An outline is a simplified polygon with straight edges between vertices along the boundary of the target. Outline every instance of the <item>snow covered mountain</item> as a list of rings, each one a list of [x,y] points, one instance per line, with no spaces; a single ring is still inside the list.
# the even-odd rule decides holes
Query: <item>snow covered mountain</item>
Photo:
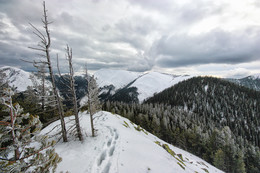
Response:
[[[227,79],[230,81],[242,86],[248,87],[248,88],[260,91],[260,74],[257,74],[249,76],[239,79]]]
[[[168,74],[156,72],[150,72],[141,76],[135,80],[132,84],[128,86],[128,88],[132,87],[136,87],[139,94],[138,97],[139,101],[142,102],[146,99],[152,96],[156,93],[163,91],[163,90],[172,86],[184,80],[191,78],[191,76],[186,76],[188,75],[182,76],[176,76]]]
[[[116,70],[106,69],[102,69],[98,71],[93,75],[96,77],[98,86],[102,88],[103,87],[107,86],[112,85],[115,87],[115,90],[125,87],[128,84],[137,78],[142,75],[142,73],[126,71],[124,70]]]
[[[89,115],[85,113],[80,113],[80,121],[84,136],[84,141],[82,142],[75,140],[72,136],[67,143],[58,142],[55,147],[56,151],[62,158],[62,162],[58,165],[57,172],[84,173],[139,173],[153,173],[192,172],[190,173],[199,172],[222,172],[205,161],[195,156],[190,153],[173,146],[165,142],[129,121],[129,120],[118,115],[105,112],[100,112],[95,115],[95,127],[97,130],[97,136],[93,138],[93,137],[86,136],[90,134],[89,119]],[[61,122],[56,121],[42,130],[41,135],[51,131],[48,135],[57,134],[59,127],[56,126]],[[66,121],[71,125],[73,117],[67,117]]]
[[[18,92],[22,92],[26,90],[28,86],[33,86],[33,80],[38,84],[42,83],[41,82],[33,73],[24,71],[24,70],[14,67],[9,66],[5,66],[0,68],[0,72],[1,72],[5,73],[6,77],[6,79],[8,82],[9,86],[16,88],[16,89]],[[50,82],[46,80],[46,84],[47,86],[51,86]]]
[[[6,74],[6,78],[10,86],[13,86],[17,88],[17,91],[24,91],[26,90],[28,86],[32,86],[33,84],[31,79],[30,78],[30,72],[27,72],[15,67],[5,66],[0,68],[0,71]]]
[[[123,94],[131,95],[132,94],[128,91],[134,88],[136,89],[136,101],[137,99],[141,102],[159,92],[163,91],[163,90],[176,84],[181,81],[185,80],[193,76],[176,76],[168,74],[156,72],[149,72],[145,73],[133,72],[122,70],[103,69],[98,71],[93,75],[96,77],[98,85],[100,88],[100,94],[105,98],[111,97],[117,93],[121,94],[120,92],[127,90],[128,93]],[[1,68],[0,70],[6,74],[9,85],[17,88],[17,91],[21,92],[26,90],[28,86],[33,86],[32,79],[29,77],[33,74],[25,71],[14,67],[6,66]],[[81,75],[75,77],[75,79],[79,89],[86,86],[79,86],[85,83],[81,73]],[[59,83],[57,85],[60,90],[62,87]],[[58,77],[56,82],[59,82]]]
[[[191,78],[193,76],[186,76],[188,75],[180,76],[176,76],[169,74],[162,73],[156,72],[152,72],[142,73],[132,72],[121,70],[107,70],[103,69],[96,72],[94,75],[97,79],[98,84],[101,89],[100,94],[107,94],[106,97],[112,96],[118,92],[121,92],[123,88],[125,93],[126,88],[127,89],[132,88],[136,88],[137,90],[138,98],[139,102],[143,102],[146,99],[152,96],[156,93],[163,91],[163,90],[176,84],[181,81]]]

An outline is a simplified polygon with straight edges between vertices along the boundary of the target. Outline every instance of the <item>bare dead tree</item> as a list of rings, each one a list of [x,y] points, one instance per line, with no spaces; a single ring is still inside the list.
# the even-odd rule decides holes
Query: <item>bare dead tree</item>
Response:
[[[74,71],[72,63],[72,48],[70,48],[67,44],[66,51],[66,59],[68,60],[69,68],[69,83],[68,87],[70,91],[71,95],[71,98],[73,102],[73,110],[75,118],[76,127],[77,133],[77,135],[80,141],[84,140],[82,135],[79,121],[78,110],[78,106],[76,94],[75,88]]]
[[[48,21],[47,12],[45,5],[45,2],[43,2],[43,16],[42,20],[44,31],[45,29],[45,34],[38,29],[32,24],[30,22],[30,24],[34,30],[34,32],[33,32],[40,40],[39,45],[38,43],[37,47],[29,47],[32,49],[44,53],[39,55],[45,58],[45,60],[39,61],[33,61],[34,64],[46,64],[48,69],[51,80],[53,93],[54,93],[55,98],[59,114],[60,122],[61,120],[62,133],[63,141],[66,142],[67,142],[67,133],[64,118],[64,112],[62,103],[56,86],[55,81],[54,75],[51,62],[50,49],[51,41],[50,32],[48,26],[52,23]]]
[[[98,95],[98,87],[95,79],[94,76],[88,76],[87,67],[86,68],[86,79],[88,83],[87,90],[88,106],[88,110],[90,114],[91,129],[92,133],[92,137],[96,136],[95,135],[94,121],[94,117],[93,117],[96,112],[100,109],[100,105]]]

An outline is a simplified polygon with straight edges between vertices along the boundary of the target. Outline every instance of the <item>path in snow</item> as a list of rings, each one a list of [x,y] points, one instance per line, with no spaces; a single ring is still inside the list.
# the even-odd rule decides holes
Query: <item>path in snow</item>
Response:
[[[213,173],[222,172],[203,160],[185,151],[171,145],[165,142],[153,135],[137,128],[138,126],[123,117],[106,112],[100,112],[95,115],[94,123],[97,130],[95,138],[87,136],[83,142],[77,140],[66,143],[58,142],[55,147],[56,151],[63,159],[57,168],[57,172],[86,173],[131,173],[135,172],[150,173],[158,173],[187,172],[191,173],[198,172],[211,172]],[[90,118],[87,113],[80,114],[82,131],[86,132],[90,132]],[[60,122],[58,121],[51,124],[42,131],[42,133],[48,132],[56,126]],[[175,157],[170,154],[161,145],[166,144],[170,149],[176,153]],[[66,117],[65,120],[71,122],[70,117]],[[56,135],[58,129],[51,132]]]
[[[117,129],[107,126],[105,126],[107,130],[108,132],[109,130],[109,134],[110,135],[106,136],[106,140],[103,145],[103,148],[101,154],[97,157],[96,162],[93,166],[92,169],[92,173],[109,173],[110,169],[116,146],[117,141],[119,137],[119,135],[117,131]],[[106,115],[102,115],[99,117],[97,117],[97,121],[101,124],[100,125],[104,126],[103,122],[108,119],[107,118]]]

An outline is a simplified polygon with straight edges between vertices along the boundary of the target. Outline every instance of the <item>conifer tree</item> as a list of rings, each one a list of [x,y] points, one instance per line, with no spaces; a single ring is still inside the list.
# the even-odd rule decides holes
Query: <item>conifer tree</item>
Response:
[[[47,136],[43,136],[39,135],[42,125],[40,121],[38,116],[34,116],[29,114],[23,114],[23,111],[19,104],[13,104],[13,98],[14,92],[10,88],[4,90],[4,94],[1,98],[1,102],[6,108],[9,114],[8,116],[4,117],[4,119],[0,121],[0,166],[1,172],[27,172],[25,171],[34,172],[49,172],[50,170],[55,171],[57,164],[62,160],[58,155],[53,148],[55,141],[49,141]]]

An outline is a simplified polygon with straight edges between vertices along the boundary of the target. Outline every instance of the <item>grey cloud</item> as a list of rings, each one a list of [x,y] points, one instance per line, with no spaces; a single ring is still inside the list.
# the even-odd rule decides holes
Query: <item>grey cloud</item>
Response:
[[[215,1],[209,2],[210,1],[199,0],[193,3],[182,5],[176,3],[169,0],[160,1],[156,0],[138,0],[118,1],[116,7],[111,4],[111,8],[107,8],[104,4],[104,1],[97,0],[89,1],[74,1],[62,2],[58,0],[46,0],[49,20],[54,22],[50,26],[52,40],[51,55],[56,57],[56,53],[59,53],[60,59],[60,63],[62,70],[66,71],[67,63],[64,58],[65,54],[64,49],[67,43],[72,47],[75,66],[78,69],[87,62],[90,70],[97,70],[101,68],[115,68],[126,69],[134,71],[145,71],[153,69],[154,66],[167,67],[173,67],[188,66],[202,64],[218,63],[235,64],[259,60],[260,50],[257,46],[260,44],[259,28],[250,26],[242,32],[233,31],[229,33],[221,30],[213,30],[209,33],[201,34],[197,36],[191,36],[186,33],[193,26],[198,22],[206,17],[214,15],[220,16],[225,10],[225,4],[215,5]],[[24,58],[31,59],[37,57],[36,52],[28,49],[27,46],[34,46],[39,42],[38,38],[34,36],[28,22],[32,23],[38,28],[42,29],[42,24],[40,20],[42,16],[42,2],[36,2],[33,0],[10,0],[6,1],[0,0],[0,60],[2,64],[21,66],[25,69],[31,70],[30,65],[23,63],[16,59]],[[13,26],[11,27],[6,24],[3,19],[8,19]],[[115,11],[122,6],[123,10]],[[81,14],[83,7],[86,13]]]
[[[214,15],[222,15],[220,14],[224,11],[225,7],[223,4],[219,5],[215,4],[214,1],[206,1],[208,2],[202,1],[197,1],[197,3],[191,3],[187,5],[176,8],[175,13],[174,11],[173,15],[176,15],[177,21],[178,24],[182,24],[189,25],[194,24],[194,23],[202,20],[207,17]]]
[[[137,4],[138,5],[144,8],[152,9],[153,10],[157,10],[163,13],[166,11],[170,11],[172,9],[173,5],[172,1],[168,0],[158,1],[160,0],[148,0],[150,1],[144,0],[127,0],[131,3]]]
[[[152,59],[144,52],[139,51],[136,56],[136,58],[132,58],[130,64],[127,69],[127,70],[132,71],[143,72],[147,71],[152,70],[152,69],[154,65],[154,60]]]
[[[202,64],[217,63],[230,64],[237,64],[245,62],[249,62],[259,60],[260,56],[260,51],[257,45],[260,45],[260,37],[254,37],[252,33],[248,34],[247,32],[231,34],[220,30],[214,30],[208,33],[195,36],[191,36],[184,34],[180,35],[166,36],[162,37],[159,41],[155,43],[151,51],[151,55],[155,58],[159,66],[164,67],[176,67],[193,65]]]
[[[25,70],[30,70],[32,69],[32,65],[23,61],[21,59],[30,61],[30,50],[27,50],[27,48],[20,47],[16,46],[15,47],[7,43],[1,42],[0,40],[0,48],[1,46],[0,53],[1,65],[5,65],[12,66],[20,67]]]
[[[146,37],[153,32],[158,29],[156,22],[151,18],[142,16],[138,16],[134,15],[126,18],[123,18],[113,25],[111,26],[106,25],[103,28],[105,27],[106,33],[104,33],[104,37],[99,40],[114,43],[126,43],[128,44],[135,49],[140,50],[144,50],[147,46],[147,42]]]

